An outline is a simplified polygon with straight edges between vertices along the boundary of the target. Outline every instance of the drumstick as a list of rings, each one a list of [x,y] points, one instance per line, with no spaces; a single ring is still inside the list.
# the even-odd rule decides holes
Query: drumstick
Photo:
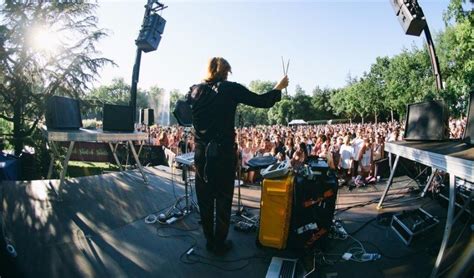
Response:
[[[284,75],[286,75],[285,67],[284,62],[283,56],[281,56],[282,66]]]
[[[283,56],[281,56],[282,64],[282,65],[284,76],[288,76],[287,75],[289,65],[289,61],[291,60],[288,60],[287,66],[285,71],[285,66]],[[287,96],[288,95],[287,88],[285,88],[285,92]]]

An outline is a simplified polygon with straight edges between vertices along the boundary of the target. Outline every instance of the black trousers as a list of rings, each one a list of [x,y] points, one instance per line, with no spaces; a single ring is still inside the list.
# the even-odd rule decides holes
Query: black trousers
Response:
[[[224,147],[220,146],[218,158],[214,161],[206,161],[205,150],[205,146],[197,143],[195,151],[196,179],[196,191],[200,213],[202,226],[205,237],[208,241],[218,245],[223,243],[227,237],[229,228],[233,197],[236,162],[236,156],[232,146]],[[207,177],[207,182],[204,178]]]

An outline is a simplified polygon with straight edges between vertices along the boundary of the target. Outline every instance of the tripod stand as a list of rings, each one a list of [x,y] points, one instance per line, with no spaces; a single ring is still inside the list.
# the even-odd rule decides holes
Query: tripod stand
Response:
[[[252,223],[252,224],[257,224],[257,220],[253,218],[255,217],[250,217],[251,215],[244,205],[243,205],[241,196],[242,176],[241,177],[242,170],[242,148],[237,147],[237,169],[238,187],[237,210],[234,214],[234,215]],[[241,137],[242,139],[242,134],[243,124],[242,115],[240,112],[238,117],[239,127],[239,136],[238,141],[240,145],[242,142]]]
[[[185,207],[182,211],[183,215],[187,215],[194,211],[194,210],[199,211],[198,206],[190,195],[189,187],[191,186],[189,183],[190,179],[188,174],[191,165],[187,165],[186,163],[181,163],[182,167],[182,177],[185,187],[185,195],[179,198],[178,199],[175,204],[175,208],[183,199],[185,202]],[[188,147],[187,140],[190,132],[190,128],[188,127],[184,127],[184,154],[188,153]]]

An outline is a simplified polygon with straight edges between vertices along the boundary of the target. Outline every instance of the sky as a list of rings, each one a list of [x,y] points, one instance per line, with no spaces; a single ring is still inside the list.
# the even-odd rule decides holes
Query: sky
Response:
[[[206,63],[210,57],[221,56],[228,60],[232,67],[232,74],[228,79],[248,86],[251,80],[263,80],[278,81],[283,75],[281,57],[290,62],[288,75],[290,79],[289,93],[293,92],[296,85],[300,85],[309,95],[316,86],[334,88],[345,86],[348,75],[361,76],[379,56],[393,56],[414,45],[421,47],[425,42],[424,35],[418,37],[405,35],[388,0],[288,0],[284,1],[274,0],[193,0],[164,0],[160,2],[168,6],[161,14],[167,22],[158,50],[142,54],[139,88],[147,89],[155,85],[168,91],[177,89],[182,93],[187,92],[190,86],[200,82],[204,77]],[[97,14],[100,28],[109,29],[109,35],[97,45],[103,56],[112,59],[118,66],[105,66],[95,86],[106,85],[114,78],[121,77],[130,84],[136,50],[135,42],[144,16],[146,0],[98,0]],[[418,0],[423,9],[432,34],[444,29],[442,15],[448,4],[449,0]]]

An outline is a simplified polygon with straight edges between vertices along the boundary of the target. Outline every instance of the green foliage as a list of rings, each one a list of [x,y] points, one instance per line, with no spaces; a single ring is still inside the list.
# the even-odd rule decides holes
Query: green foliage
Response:
[[[242,120],[244,125],[270,124],[270,119],[268,116],[268,109],[255,108],[243,105],[239,105],[237,109],[237,114],[242,116]],[[267,81],[255,80],[250,82],[249,87],[248,85],[249,90],[255,93],[260,94],[266,93],[274,88],[277,82]],[[237,125],[240,124],[236,122]],[[238,119],[235,120],[238,121]]]
[[[464,113],[469,93],[474,90],[474,12],[470,9],[464,9],[466,1],[456,0],[452,0],[449,5],[447,10],[444,15],[446,26],[446,30],[442,33],[438,34],[437,38],[440,61],[445,85],[444,98],[451,108],[451,113],[457,116]]]
[[[102,108],[104,103],[105,104],[128,105],[130,100],[130,95],[131,85],[125,82],[124,78],[114,78],[110,85],[103,85],[93,89],[86,94],[83,103],[83,114],[87,119],[98,118],[102,118]],[[137,109],[144,108],[154,108],[151,105],[158,102],[159,94],[163,89],[152,87],[149,92],[138,89],[137,94]]]
[[[276,82],[268,81],[255,80],[250,82],[248,87],[251,91],[256,93],[258,94],[262,94],[267,92],[271,90],[276,86]]]
[[[316,87],[312,92],[312,104],[315,111],[316,118],[319,119],[329,119],[334,118],[333,109],[330,103],[330,99],[331,97],[336,91],[335,89],[331,89],[327,88],[322,89],[318,87]]]

